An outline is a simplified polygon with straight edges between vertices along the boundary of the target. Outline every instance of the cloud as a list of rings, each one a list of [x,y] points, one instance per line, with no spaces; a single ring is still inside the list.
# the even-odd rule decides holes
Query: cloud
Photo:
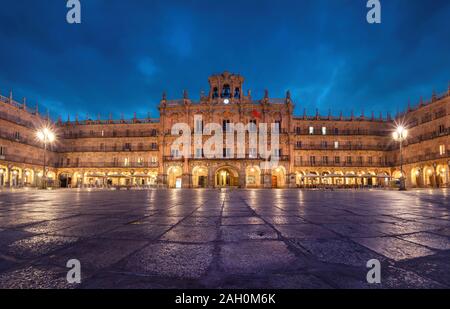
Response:
[[[156,65],[152,58],[148,57],[143,57],[145,58],[141,58],[138,62],[137,67],[140,73],[144,75],[144,76],[148,78],[152,78],[157,72],[158,70]]]

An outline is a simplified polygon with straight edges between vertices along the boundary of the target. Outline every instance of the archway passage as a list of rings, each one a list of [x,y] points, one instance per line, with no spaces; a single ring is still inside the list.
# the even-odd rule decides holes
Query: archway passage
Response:
[[[285,179],[286,175],[284,167],[280,166],[278,167],[273,169],[272,171],[272,175],[271,184],[272,188],[283,188],[285,185]]]
[[[168,171],[168,184],[169,188],[181,188],[182,186],[182,168],[177,166],[173,166],[175,167],[170,167]]]
[[[224,167],[217,170],[215,177],[216,185],[216,187],[234,187],[239,186],[239,176],[237,171],[232,168],[228,167]]]
[[[65,173],[61,174],[60,174],[59,178],[60,186],[62,188],[67,188],[71,186],[72,179],[69,174]]]
[[[208,168],[203,166],[195,166],[192,172],[193,187],[196,188],[206,188],[208,185]]]

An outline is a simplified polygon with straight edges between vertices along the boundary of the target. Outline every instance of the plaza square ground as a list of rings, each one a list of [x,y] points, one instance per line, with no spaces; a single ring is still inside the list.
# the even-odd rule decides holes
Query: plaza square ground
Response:
[[[73,190],[0,192],[0,288],[300,288],[450,288],[450,193],[447,189],[400,192],[378,190],[368,191],[240,190],[156,190],[104,191]],[[371,258],[381,261],[382,284],[371,285],[366,282],[367,263]],[[78,259],[81,263],[82,284],[68,284],[66,262],[71,259]]]

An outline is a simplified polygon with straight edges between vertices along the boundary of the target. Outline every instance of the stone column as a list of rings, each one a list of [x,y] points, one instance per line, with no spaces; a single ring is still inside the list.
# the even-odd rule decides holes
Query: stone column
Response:
[[[167,188],[167,174],[163,173],[164,174],[158,174],[157,179],[157,187],[160,188]]]
[[[246,167],[243,165],[240,170],[239,173],[239,188],[246,188]]]
[[[291,188],[296,188],[296,174],[294,173],[292,173],[287,176],[287,183],[290,189]]]
[[[264,188],[272,188],[272,176],[271,172],[264,171],[263,177],[264,181]]]
[[[184,173],[182,176],[182,188],[192,188],[192,174],[188,173]]]
[[[215,177],[213,167],[209,167],[208,170],[208,188],[214,188],[215,181]]]

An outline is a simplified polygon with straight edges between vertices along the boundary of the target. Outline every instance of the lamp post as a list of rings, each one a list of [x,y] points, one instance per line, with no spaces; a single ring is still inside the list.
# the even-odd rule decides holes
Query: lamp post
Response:
[[[47,186],[46,179],[46,174],[47,176],[46,169],[46,160],[47,144],[49,143],[53,143],[55,140],[55,134],[47,127],[45,127],[37,131],[37,137],[44,145],[43,165],[42,184],[43,189],[46,189],[46,184]]]
[[[400,148],[400,169],[401,173],[400,182],[400,186],[399,190],[401,191],[405,191],[406,189],[404,174],[403,169],[403,141],[406,140],[407,136],[408,136],[408,132],[405,127],[399,125],[393,133],[393,137],[395,141],[399,142]]]

